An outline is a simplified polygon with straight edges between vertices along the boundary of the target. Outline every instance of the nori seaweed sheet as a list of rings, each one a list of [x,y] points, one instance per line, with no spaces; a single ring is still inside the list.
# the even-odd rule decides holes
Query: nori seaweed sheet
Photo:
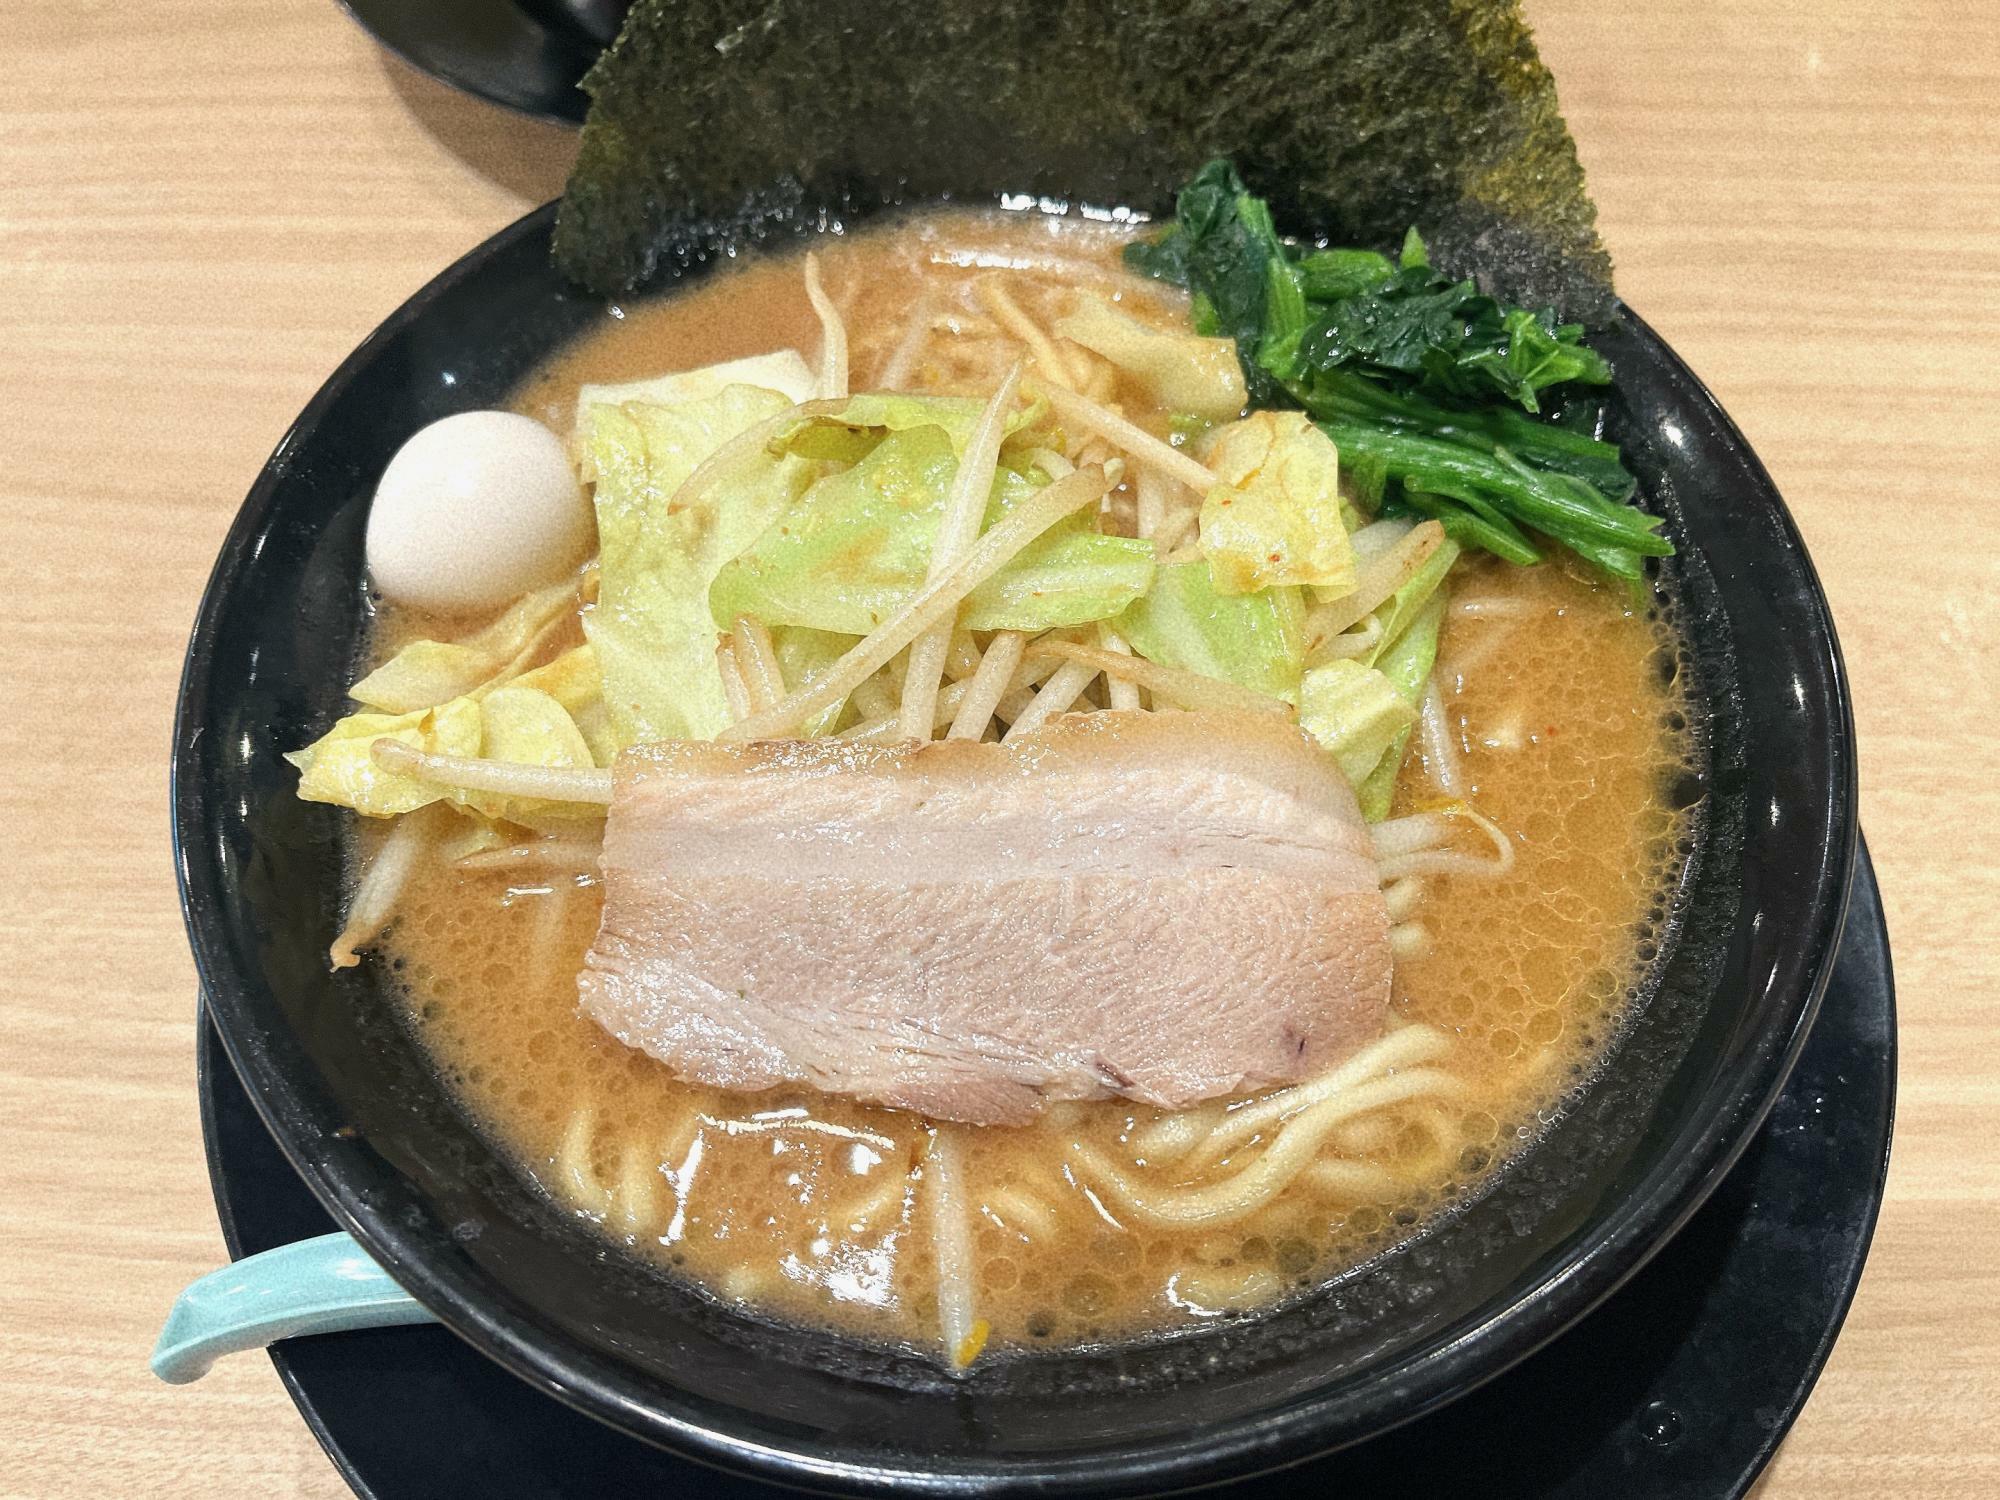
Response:
[[[1514,0],[743,0],[638,0],[620,37],[583,83],[594,101],[557,225],[556,262],[568,276],[607,296],[643,286],[663,264],[701,256],[722,240],[756,239],[758,226],[944,197],[977,203],[1007,192],[1165,212],[1178,185],[1209,156],[1231,155],[1253,190],[1271,198],[1281,229],[1389,249],[1415,223],[1439,265],[1510,299],[1596,322],[1611,308],[1610,266],[1553,85]]]

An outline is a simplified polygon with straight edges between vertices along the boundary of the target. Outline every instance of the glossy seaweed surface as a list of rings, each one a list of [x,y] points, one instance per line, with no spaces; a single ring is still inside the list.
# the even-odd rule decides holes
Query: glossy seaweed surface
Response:
[[[1775,1097],[1828,977],[1854,856],[1852,729],[1831,621],[1794,527],[1757,460],[1699,382],[1635,316],[1604,342],[1620,373],[1615,425],[1682,552],[1660,585],[1677,597],[1696,649],[1711,733],[1707,827],[1653,988],[1598,1078],[1481,1200],[1394,1253],[1273,1315],[1119,1347],[993,1360],[954,1380],[922,1358],[746,1317],[616,1255],[522,1183],[453,1107],[369,966],[329,974],[323,948],[338,919],[340,812],[298,802],[280,752],[304,743],[338,712],[363,625],[362,530],[373,480],[404,437],[442,414],[487,405],[603,309],[549,269],[550,209],[529,216],[437,278],[348,359],[280,443],[228,536],[191,641],[175,738],[175,827],[188,922],[202,981],[223,1042],[271,1131],[323,1203],[459,1334],[539,1387],[635,1435],[720,1464],[807,1486],[941,1494],[1147,1491],[1235,1477],[1385,1430],[1461,1395],[1556,1335],[1628,1277],[1719,1181]]]

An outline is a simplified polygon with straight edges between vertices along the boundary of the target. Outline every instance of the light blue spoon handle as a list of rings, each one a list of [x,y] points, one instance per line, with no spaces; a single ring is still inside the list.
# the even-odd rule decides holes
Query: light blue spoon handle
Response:
[[[204,1376],[218,1357],[295,1336],[436,1321],[432,1314],[388,1276],[347,1233],[331,1233],[250,1256],[196,1280],[178,1295],[150,1359],[152,1373],[172,1384],[188,1383]]]

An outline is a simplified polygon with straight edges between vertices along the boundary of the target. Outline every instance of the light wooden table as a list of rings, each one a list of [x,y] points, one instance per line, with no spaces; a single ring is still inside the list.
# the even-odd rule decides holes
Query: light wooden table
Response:
[[[165,763],[184,635],[224,528],[265,455],[328,371],[391,309],[455,256],[561,187],[574,139],[458,98],[382,56],[327,0],[8,1],[0,27],[0,645],[0,1226],[0,1495],[333,1497],[345,1493],[261,1358],[238,1358],[189,1391],[154,1384],[143,1361],[172,1293],[224,1255],[206,1187],[193,1091],[194,991],[168,856]],[[2000,992],[1991,928],[2000,907],[1993,727],[2000,684],[2000,7],[1955,0],[1534,1],[1532,8],[1598,196],[1624,292],[1687,356],[1745,428],[1793,505],[1833,599],[1855,683],[1866,821],[1883,884],[1901,983],[1902,1091],[1895,1166],[1868,1274],[1832,1364],[1765,1484],[1766,1498],[2000,1494]]]

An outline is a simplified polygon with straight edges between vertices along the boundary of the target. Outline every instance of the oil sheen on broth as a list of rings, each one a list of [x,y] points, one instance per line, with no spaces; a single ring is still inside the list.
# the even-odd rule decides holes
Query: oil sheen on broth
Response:
[[[1339,1155],[1387,1169],[1389,1185],[1363,1190],[1311,1173],[1249,1216],[1223,1226],[1162,1230],[1124,1223],[1064,1176],[1068,1143],[1082,1139],[1123,1164],[1144,1166],[1137,1140],[1160,1113],[1125,1102],[1058,1106],[1037,1126],[965,1131],[966,1179],[974,1212],[975,1304],[997,1348],[1100,1339],[1244,1310],[1324,1280],[1384,1249],[1479,1185],[1592,1068],[1655,946],[1693,831],[1666,790],[1695,762],[1678,645],[1669,625],[1555,563],[1521,569],[1492,563],[1458,566],[1436,676],[1477,806],[1517,841],[1515,867],[1500,881],[1427,880],[1420,910],[1433,942],[1397,963],[1392,1013],[1444,1029],[1462,1094],[1378,1110],[1344,1127],[1332,1142]],[[598,920],[598,894],[588,881],[535,884],[502,874],[465,875],[437,863],[416,878],[386,945],[418,1034],[463,1102],[554,1198],[638,1254],[782,1318],[843,1326],[863,1336],[934,1344],[939,1310],[920,1196],[928,1127],[916,1117],[805,1091],[733,1096],[684,1084],[577,1013],[575,977]],[[980,271],[1005,266],[1018,304],[1046,328],[1068,283],[1086,282],[1143,317],[1184,327],[1173,293],[1123,275],[1110,227],[1021,215],[948,214],[820,243],[826,281],[847,317],[856,390],[900,358],[907,388],[985,393],[1013,354],[970,289]],[[819,335],[794,258],[774,257],[709,277],[688,293],[626,308],[548,365],[515,405],[566,432],[576,388],[789,347],[813,357]],[[1431,786],[1414,747],[1398,784],[1399,811],[1421,808]],[[381,620],[377,653],[434,623],[404,615]],[[1127,410],[1163,433],[1166,413]],[[1199,1179],[1230,1172],[1226,1156]]]

